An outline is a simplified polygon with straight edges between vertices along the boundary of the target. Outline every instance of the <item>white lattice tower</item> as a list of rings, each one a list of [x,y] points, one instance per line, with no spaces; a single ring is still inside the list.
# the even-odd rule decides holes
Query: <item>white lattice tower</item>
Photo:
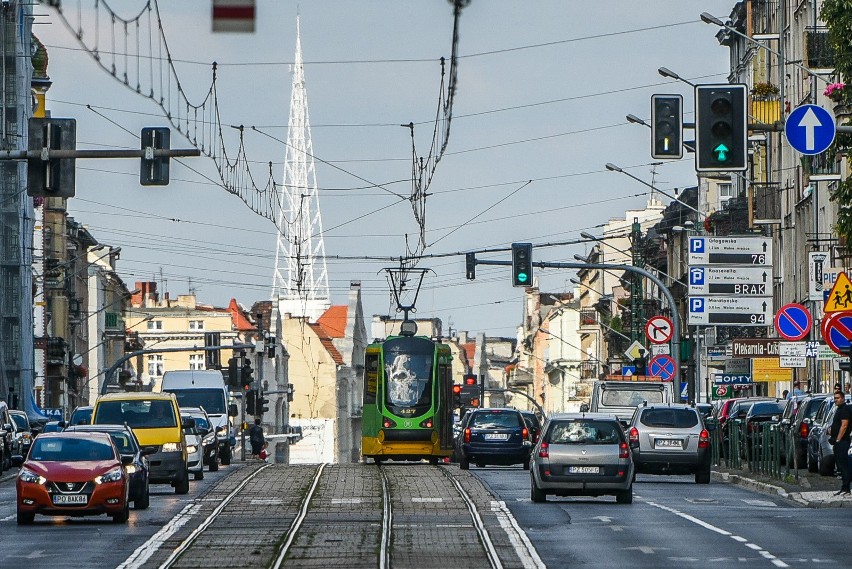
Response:
[[[310,129],[300,36],[300,24],[297,16],[297,32],[287,144],[285,156],[283,184],[277,197],[279,211],[277,217],[279,230],[277,240],[275,271],[272,292],[273,298],[278,298],[280,312],[315,321],[330,305],[330,301],[321,216]]]

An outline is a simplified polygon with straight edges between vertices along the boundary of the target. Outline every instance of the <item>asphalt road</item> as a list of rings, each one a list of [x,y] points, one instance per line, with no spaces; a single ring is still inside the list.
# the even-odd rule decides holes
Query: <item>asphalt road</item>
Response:
[[[107,516],[73,518],[36,516],[35,525],[19,527],[16,522],[15,499],[15,482],[11,479],[0,484],[0,568],[25,567],[29,569],[54,569],[65,567],[114,568],[121,564],[142,544],[175,518],[185,507],[202,498],[206,490],[233,470],[237,466],[220,466],[219,472],[205,472],[204,481],[191,481],[188,495],[177,496],[170,485],[151,485],[150,507],[146,510],[134,510],[131,506],[129,522],[125,524],[116,524]],[[2,473],[4,478],[8,476],[9,472]]]
[[[470,468],[506,504],[549,568],[573,567],[609,569],[613,567],[650,568],[724,567],[733,565],[745,567],[847,567],[852,553],[852,529],[848,509],[831,508],[819,509],[806,508],[729,484],[715,482],[704,486],[694,484],[691,476],[638,476],[632,505],[618,505],[612,497],[590,498],[560,498],[549,495],[545,504],[534,504],[529,499],[529,474],[519,468]]]

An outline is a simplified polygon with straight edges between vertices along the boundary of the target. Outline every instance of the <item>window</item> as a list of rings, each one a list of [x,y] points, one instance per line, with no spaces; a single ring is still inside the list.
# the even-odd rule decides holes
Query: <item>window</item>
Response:
[[[651,427],[690,428],[695,427],[698,423],[698,414],[692,409],[648,409],[640,416],[640,421],[643,425]]]
[[[149,331],[154,330],[162,330],[163,328],[163,322],[159,320],[152,320],[147,322],[147,328]]]
[[[164,372],[163,357],[162,355],[148,355],[148,376],[158,377],[162,376]]]
[[[204,321],[202,320],[190,320],[189,323],[189,330],[204,330]]]
[[[718,185],[718,192],[720,204],[724,206],[729,199],[733,197],[733,183],[722,183]]]
[[[205,365],[204,356],[200,354],[191,354],[189,357],[189,370],[205,370]]]

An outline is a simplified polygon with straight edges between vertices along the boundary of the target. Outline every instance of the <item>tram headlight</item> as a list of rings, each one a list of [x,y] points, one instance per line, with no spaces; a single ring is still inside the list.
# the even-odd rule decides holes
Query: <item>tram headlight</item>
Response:
[[[419,426],[422,428],[432,428],[433,426],[433,422],[432,418],[429,418],[421,422]]]
[[[389,418],[385,417],[384,419],[383,417],[383,427],[386,428],[391,428],[396,427],[396,423],[392,420]]]

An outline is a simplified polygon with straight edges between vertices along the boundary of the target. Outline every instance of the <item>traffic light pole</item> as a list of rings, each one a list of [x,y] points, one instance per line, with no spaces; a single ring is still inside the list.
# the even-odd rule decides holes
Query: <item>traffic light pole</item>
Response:
[[[542,268],[571,269],[594,269],[627,271],[637,273],[649,279],[657,285],[666,298],[670,307],[672,315],[672,336],[670,341],[671,349],[670,357],[674,360],[677,374],[680,370],[680,354],[681,332],[680,321],[676,303],[673,296],[665,284],[658,277],[641,267],[631,265],[617,264],[566,262],[532,262],[531,265]],[[512,261],[488,260],[475,259],[475,263],[479,265],[512,266]],[[696,377],[687,377],[688,386],[692,386],[690,393],[694,393]],[[673,382],[678,378],[674,377]]]
[[[39,159],[43,160],[72,158],[77,159],[110,158],[147,158],[146,149],[136,150],[128,149],[124,150],[66,149],[40,149],[38,150],[24,150],[12,151],[8,150],[0,151],[0,160],[16,160]],[[196,157],[201,155],[200,149],[153,149],[153,158],[170,157]]]

